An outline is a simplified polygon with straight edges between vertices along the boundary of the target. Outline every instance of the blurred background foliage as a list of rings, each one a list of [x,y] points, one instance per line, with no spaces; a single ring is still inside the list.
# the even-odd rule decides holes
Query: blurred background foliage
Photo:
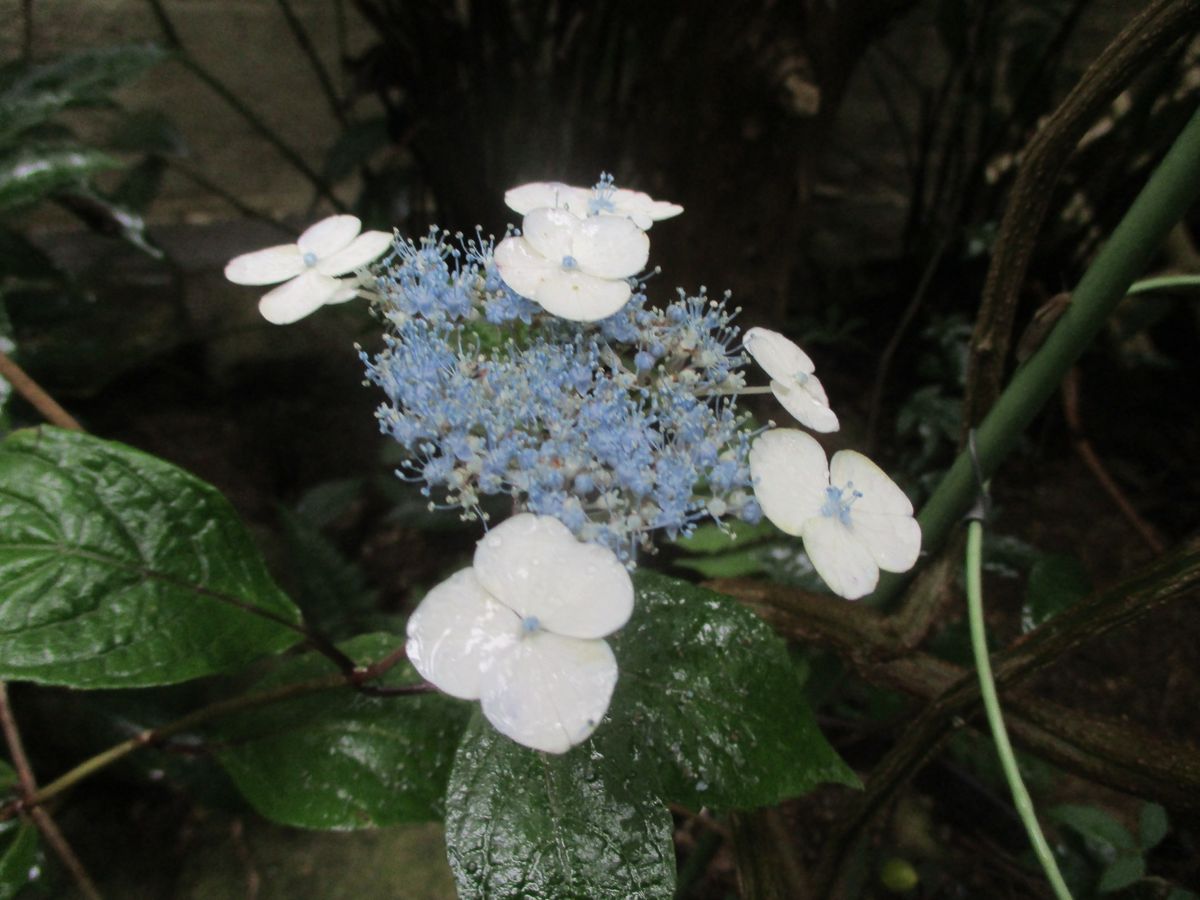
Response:
[[[61,0],[6,0],[0,96],[0,344],[97,432],[166,456],[222,487],[253,525],[285,585],[315,623],[336,637],[397,625],[425,588],[468,555],[475,533],[450,515],[428,517],[423,500],[395,481],[350,344],[378,332],[365,310],[339,309],[281,334],[256,318],[253,297],[222,283],[219,266],[238,252],[287,239],[305,222],[334,210],[354,211],[370,226],[421,235],[429,225],[498,234],[516,217],[501,204],[504,189],[531,179],[591,183],[605,169],[621,183],[685,205],[686,215],[656,228],[652,300],[679,285],[732,290],[746,325],[764,323],[795,336],[815,357],[845,424],[836,440],[876,455],[920,502],[958,446],[968,338],[1006,194],[1029,139],[1138,5],[1110,0],[780,0],[741,4],[544,0],[245,0],[196,6],[180,0],[124,0],[77,7]],[[1128,301],[1079,369],[1075,415],[1049,410],[996,487],[999,520],[988,550],[1001,644],[1152,555],[1074,453],[1083,428],[1153,531],[1170,544],[1194,532],[1200,482],[1198,311],[1194,294],[1176,291]],[[1200,100],[1200,44],[1182,40],[1139,75],[1081,141],[1053,200],[1018,312],[1031,343]],[[897,806],[873,853],[860,859],[863,889],[873,896],[1039,896],[987,746],[961,737]],[[1059,851],[1077,895],[1171,896],[1200,882],[1197,811],[1170,812],[1051,771],[1034,788],[1054,802]],[[163,872],[142,873],[147,896],[241,896],[251,877],[239,803],[199,752],[151,768],[156,785],[123,812],[127,829],[193,829],[200,837],[163,842]],[[1134,636],[1074,659],[1054,691],[1196,741],[1195,617],[1172,612]],[[864,684],[826,653],[799,653],[833,742],[863,768],[878,759],[912,710],[894,694]],[[663,552],[660,563],[695,578],[753,574],[811,588],[811,570],[792,544],[764,526],[722,543],[706,532]],[[181,702],[165,694],[88,709],[88,727],[63,737],[53,725],[72,704],[57,693],[18,694],[38,724],[35,748],[49,766],[91,751]],[[696,855],[689,897],[721,897],[733,889],[732,854],[690,817],[677,815],[680,857]],[[235,887],[185,887],[194,848],[238,862]],[[1162,251],[1155,271],[1197,272],[1200,258],[1185,224]],[[947,611],[929,648],[960,662],[967,649],[958,615]],[[97,811],[146,772],[89,788],[79,809]],[[829,824],[838,798],[820,795],[784,815]],[[289,838],[262,830],[251,839],[273,867]],[[5,427],[36,421],[28,406],[9,401]],[[801,854],[818,853],[820,829],[796,840]],[[101,861],[110,849],[93,837],[80,852]],[[267,877],[258,897],[293,895]]]

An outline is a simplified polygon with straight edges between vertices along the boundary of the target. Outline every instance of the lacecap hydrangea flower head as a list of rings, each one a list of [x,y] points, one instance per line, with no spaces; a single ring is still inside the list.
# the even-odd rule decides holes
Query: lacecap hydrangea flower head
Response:
[[[873,463],[853,451],[841,451],[828,464],[817,440],[797,429],[757,428],[737,400],[743,394],[770,391],[801,425],[823,433],[839,427],[812,360],[785,335],[754,327],[741,336],[726,299],[680,290],[664,305],[653,305],[644,292],[649,258],[648,228],[682,212],[682,207],[618,187],[608,174],[590,189],[543,181],[516,187],[505,194],[508,205],[523,218],[498,243],[478,230],[472,240],[435,229],[417,241],[398,239],[378,267],[374,290],[369,292],[386,325],[383,350],[361,354],[369,377],[388,400],[377,410],[380,426],[404,451],[399,477],[420,484],[432,507],[454,508],[487,525],[484,496],[506,496],[514,517],[493,525],[479,543],[472,568],[463,569],[430,591],[410,618],[408,652],[421,675],[443,690],[464,699],[479,699],[485,716],[509,738],[542,751],[562,752],[586,739],[602,720],[617,679],[617,663],[605,640],[630,616],[634,598],[628,572],[658,538],[688,535],[703,521],[751,521],[764,514],[783,531],[801,537],[817,572],[834,592],[851,599],[873,590],[880,569],[906,570],[916,559],[921,536],[903,493]],[[299,246],[306,270],[292,276],[291,249],[282,277],[305,277],[309,268],[342,266]],[[771,381],[769,387],[747,387],[745,367],[756,360]],[[324,283],[304,304],[312,307],[345,299]]]

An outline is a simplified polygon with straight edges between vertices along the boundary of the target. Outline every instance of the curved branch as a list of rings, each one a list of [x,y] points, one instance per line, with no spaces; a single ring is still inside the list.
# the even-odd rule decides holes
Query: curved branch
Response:
[[[1200,0],[1156,0],[1127,25],[1082,76],[1072,92],[1028,144],[997,237],[972,340],[963,417],[964,437],[967,429],[977,426],[998,396],[1004,374],[1017,302],[1041,227],[1053,195],[1053,189],[1073,151],[1094,120],[1147,64],[1164,53],[1171,44],[1200,28]]]

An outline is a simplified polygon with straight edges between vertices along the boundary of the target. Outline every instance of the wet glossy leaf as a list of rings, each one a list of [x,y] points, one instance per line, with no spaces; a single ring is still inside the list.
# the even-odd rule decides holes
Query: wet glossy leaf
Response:
[[[471,711],[470,705],[438,693],[409,696],[369,696],[344,687],[271,705],[220,723],[218,736],[228,745],[218,754],[221,762],[245,797],[263,815],[278,822],[299,827],[338,830],[374,827],[439,818],[454,751]],[[332,674],[334,670],[327,659],[311,654],[286,661],[271,677],[255,687],[262,690]],[[375,663],[403,644],[403,636],[384,634],[362,635],[340,646],[359,664]],[[411,684],[421,679],[406,662],[393,668],[380,683],[387,685]]]
[[[53,428],[17,431],[0,444],[0,677],[85,688],[149,686],[174,683],[228,669],[295,643],[298,636],[287,624],[298,621],[298,611],[272,581],[247,532],[225,499],[212,486],[165,462],[118,443]]]
[[[101,151],[80,146],[30,146],[5,154],[0,160],[0,212],[36,202],[63,188],[84,183],[93,173],[118,167],[117,161]]]
[[[497,732],[477,713],[460,746],[447,792],[446,839],[450,863],[462,898],[537,898],[583,897],[605,900],[672,897],[674,891],[675,867],[671,817],[654,787],[652,763],[627,730],[605,723],[588,742],[558,757],[522,747]]]
[[[651,749],[668,799],[691,807],[746,808],[773,804],[828,782],[858,785],[857,778],[824,739],[802,695],[799,679],[783,643],[764,623],[730,598],[669,578],[644,571],[636,576],[637,598],[633,619],[611,642],[620,665],[620,678],[609,716],[614,723],[628,722],[639,732],[638,744]]]

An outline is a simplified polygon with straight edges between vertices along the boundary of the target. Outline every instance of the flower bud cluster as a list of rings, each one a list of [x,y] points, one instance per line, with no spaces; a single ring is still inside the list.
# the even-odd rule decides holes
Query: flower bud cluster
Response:
[[[483,517],[479,501],[486,495],[509,495],[519,508],[560,520],[581,540],[603,544],[628,563],[661,532],[670,537],[690,533],[699,520],[732,516],[755,522],[760,515],[750,476],[748,416],[735,406],[745,362],[726,301],[682,292],[664,308],[650,306],[638,283],[631,299],[616,313],[597,322],[577,322],[555,316],[515,292],[501,279],[493,256],[494,242],[477,235],[473,241],[434,230],[418,242],[401,241],[387,261],[378,285],[381,312],[388,325],[383,351],[371,357],[363,354],[368,377],[389,397],[377,412],[381,428],[401,444],[409,457],[397,474],[420,484],[433,505],[461,508],[466,518]]]

